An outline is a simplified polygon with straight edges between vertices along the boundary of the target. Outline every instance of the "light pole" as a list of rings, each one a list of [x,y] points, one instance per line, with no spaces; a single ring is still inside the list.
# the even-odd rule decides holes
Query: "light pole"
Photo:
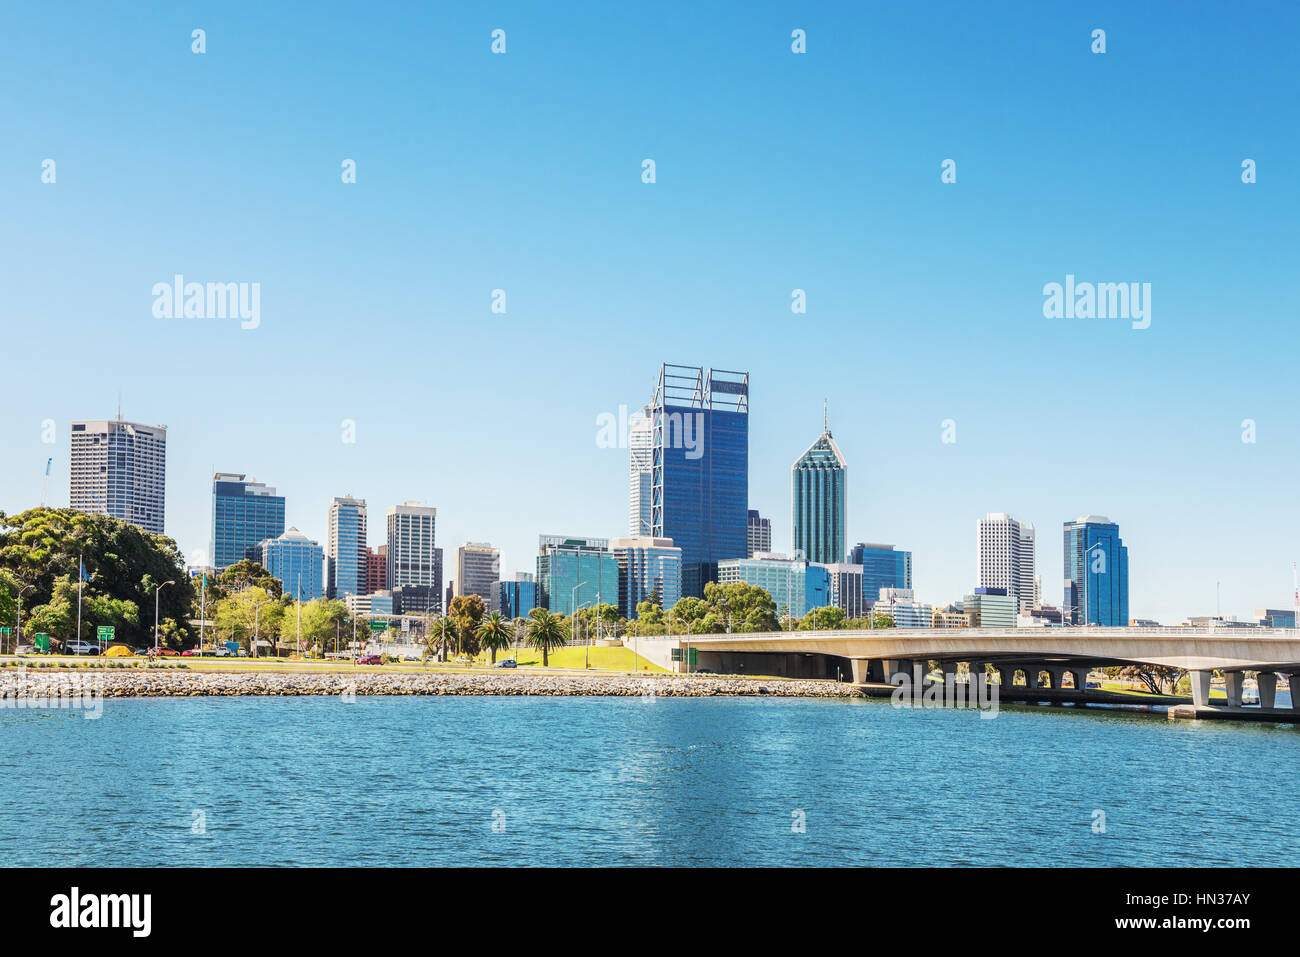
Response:
[[[255,617],[255,622],[253,640],[251,648],[252,656],[257,658],[257,651],[259,636],[260,614],[260,609],[261,605],[267,603],[270,599],[254,603]]]
[[[22,594],[27,590],[34,588],[34,583],[23,587],[19,590],[17,598],[17,610],[16,625],[15,652],[18,645],[21,644],[21,604]]]
[[[576,592],[587,583],[584,581],[579,583],[571,589],[571,634],[577,623]]]
[[[159,607],[161,590],[168,585],[175,585],[174,581],[170,580],[160,584],[155,589],[155,641],[154,652],[157,656],[160,642],[159,637]]]

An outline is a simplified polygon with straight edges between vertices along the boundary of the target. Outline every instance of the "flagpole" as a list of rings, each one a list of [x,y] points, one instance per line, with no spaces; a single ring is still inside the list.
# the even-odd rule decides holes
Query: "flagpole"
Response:
[[[84,551],[79,557],[79,572],[78,593],[77,616],[77,628],[76,637],[79,642],[81,639],[81,617],[82,595],[82,586],[85,577],[84,566]]]

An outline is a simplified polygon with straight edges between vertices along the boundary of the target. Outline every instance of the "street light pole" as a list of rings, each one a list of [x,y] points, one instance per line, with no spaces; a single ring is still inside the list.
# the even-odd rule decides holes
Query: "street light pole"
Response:
[[[16,634],[15,643],[15,651],[18,644],[21,644],[21,603],[22,595],[25,591],[35,587],[34,583],[26,586],[19,590],[17,600]]]
[[[155,656],[158,652],[160,643],[159,628],[159,607],[161,590],[168,585],[174,585],[174,581],[169,580],[157,586],[155,590],[155,644],[154,648]]]

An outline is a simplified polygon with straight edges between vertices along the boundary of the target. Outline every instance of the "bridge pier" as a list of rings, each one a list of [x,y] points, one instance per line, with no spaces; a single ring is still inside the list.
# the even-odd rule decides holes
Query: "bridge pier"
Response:
[[[1242,708],[1244,672],[1239,671],[1231,672],[1224,671],[1224,675],[1227,706],[1231,708]]]
[[[1300,672],[1293,671],[1287,673],[1291,706],[1291,710],[1300,712]]]
[[[1209,700],[1211,677],[1211,672],[1207,670],[1199,670],[1190,672],[1193,705],[1199,707],[1208,706]]]
[[[1057,691],[1062,690],[1063,679],[1066,669],[1058,666],[1048,666],[1043,669],[1050,675],[1051,686],[1052,690]]]
[[[864,684],[868,682],[870,677],[870,669],[871,661],[868,659],[862,659],[854,658],[850,660],[852,682],[855,684]]]
[[[1278,677],[1276,673],[1270,672],[1260,672],[1257,676],[1258,691],[1261,709],[1274,709],[1276,700],[1276,689]]]

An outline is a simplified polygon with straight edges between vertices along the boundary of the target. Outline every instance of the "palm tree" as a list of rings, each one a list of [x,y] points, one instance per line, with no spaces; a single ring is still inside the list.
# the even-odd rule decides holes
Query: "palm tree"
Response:
[[[447,617],[442,617],[436,621],[432,629],[428,634],[426,640],[426,653],[433,651],[433,646],[437,645],[439,649],[438,654],[438,661],[445,661],[448,643],[456,637],[456,630],[455,623]]]
[[[527,637],[528,645],[542,652],[544,668],[549,665],[549,649],[565,646],[568,639],[563,617],[542,608],[537,608],[530,612]]]
[[[491,653],[491,663],[495,666],[498,650],[503,651],[510,646],[512,639],[512,634],[509,622],[497,612],[493,612],[490,616],[481,623],[477,631],[477,635],[483,648]]]

